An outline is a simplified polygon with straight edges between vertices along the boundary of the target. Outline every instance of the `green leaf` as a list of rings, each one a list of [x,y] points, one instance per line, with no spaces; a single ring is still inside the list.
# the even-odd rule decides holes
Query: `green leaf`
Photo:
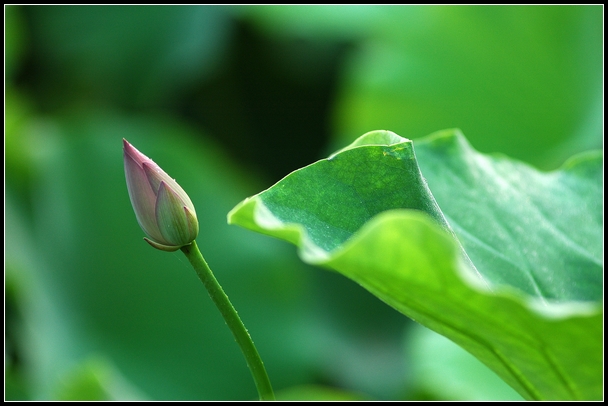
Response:
[[[435,134],[418,143],[417,152],[422,170],[436,198],[463,245],[477,266],[492,283],[514,286],[531,295],[550,300],[602,300],[603,234],[601,153],[593,152],[575,157],[566,163],[562,170],[549,173],[541,173],[526,165],[500,156],[488,157],[473,150],[459,132],[452,136],[450,130]]]
[[[304,261],[332,269],[351,278],[397,310],[454,341],[485,363],[526,399],[601,399],[602,393],[602,158],[598,152],[572,158],[558,171],[544,174],[509,158],[484,156],[471,148],[458,130],[435,133],[419,143],[415,154],[412,142],[385,130],[366,134],[342,151],[292,173],[267,190],[240,203],[228,215],[229,222],[295,243]],[[437,204],[430,191],[437,189]],[[421,174],[415,155],[420,156]]]
[[[464,401],[522,401],[522,397],[477,359],[450,340],[418,324],[408,332],[405,342],[413,383],[413,396],[411,400],[427,399],[431,400]]]

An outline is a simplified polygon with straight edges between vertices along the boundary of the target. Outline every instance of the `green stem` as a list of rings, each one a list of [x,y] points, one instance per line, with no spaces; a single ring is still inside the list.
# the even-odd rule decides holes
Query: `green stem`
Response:
[[[262,361],[256,348],[248,332],[221,286],[216,279],[201,253],[195,241],[190,244],[181,248],[184,253],[194,268],[198,276],[205,286],[211,298],[219,310],[233,334],[245,357],[248,366],[251,372],[258,391],[260,400],[276,400],[271,385],[271,384]]]

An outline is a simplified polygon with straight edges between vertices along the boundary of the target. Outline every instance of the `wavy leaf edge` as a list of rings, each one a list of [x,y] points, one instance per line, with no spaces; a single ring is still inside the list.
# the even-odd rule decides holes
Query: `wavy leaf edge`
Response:
[[[304,225],[297,223],[286,223],[274,216],[270,209],[265,206],[260,195],[275,185],[242,201],[227,214],[228,224],[236,224],[263,234],[288,241],[296,246],[300,257],[306,263],[334,270],[329,264],[334,259],[348,254],[349,250],[356,250],[359,244],[364,244],[371,230],[384,226],[398,219],[423,222],[436,232],[444,235],[446,242],[452,245],[456,274],[461,281],[470,288],[482,294],[492,296],[500,296],[516,302],[537,315],[549,319],[563,319],[573,317],[590,317],[603,313],[602,301],[550,301],[531,296],[511,286],[503,285],[490,287],[481,281],[472,269],[465,264],[457,253],[458,241],[445,230],[429,215],[421,211],[409,209],[398,209],[388,210],[375,215],[364,224],[345,242],[331,251],[327,251],[317,245],[310,239]],[[305,169],[322,160],[330,160],[340,153],[351,149],[372,146],[390,146],[409,143],[414,141],[400,136],[389,130],[375,130],[364,134],[349,145],[324,158],[292,172],[275,184],[294,173]],[[580,166],[592,164],[596,161],[602,162],[602,151],[587,151],[572,156],[556,169],[545,173],[564,171],[575,172]],[[468,148],[474,149],[459,129],[446,129],[432,133],[419,141],[432,142],[443,138],[456,137],[458,142],[464,142]],[[509,158],[499,154],[486,154],[495,158]]]

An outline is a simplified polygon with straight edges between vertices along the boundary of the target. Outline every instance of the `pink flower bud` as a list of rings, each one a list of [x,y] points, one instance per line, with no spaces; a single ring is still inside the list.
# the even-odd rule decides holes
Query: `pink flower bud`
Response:
[[[129,196],[139,224],[147,236],[146,241],[155,248],[166,251],[174,251],[192,242],[198,236],[199,226],[193,203],[183,189],[166,173],[155,163],[123,139],[124,162],[126,179]]]

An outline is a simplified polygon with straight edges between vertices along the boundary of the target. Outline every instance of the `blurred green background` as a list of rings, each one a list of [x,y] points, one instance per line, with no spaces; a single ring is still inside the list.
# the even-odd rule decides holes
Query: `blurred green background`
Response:
[[[569,155],[603,145],[603,6],[5,6],[5,399],[55,399],[248,400],[258,396],[239,348],[183,255],[153,250],[144,242],[129,201],[123,171],[121,139],[126,138],[178,180],[195,203],[202,231],[197,241],[256,342],[279,399],[521,399],[484,366],[445,339],[413,323],[340,275],[303,265],[292,246],[226,224],[226,214],[239,201],[266,188],[290,172],[323,157],[369,130],[388,129],[412,140],[445,128],[459,127],[479,151],[504,153],[544,170],[556,169]]]

